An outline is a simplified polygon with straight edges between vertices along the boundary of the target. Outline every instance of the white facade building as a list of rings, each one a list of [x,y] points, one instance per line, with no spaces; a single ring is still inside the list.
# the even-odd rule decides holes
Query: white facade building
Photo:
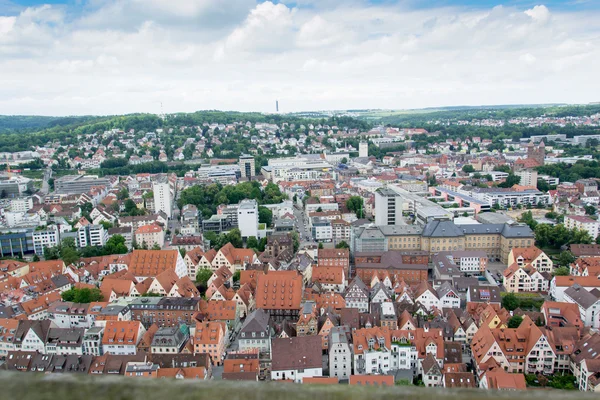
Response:
[[[364,141],[360,141],[362,142],[359,142],[359,157],[363,158],[367,158],[368,156],[368,142]]]
[[[172,215],[172,196],[169,183],[167,182],[153,182],[154,206],[155,212],[162,211],[170,218]]]
[[[43,255],[44,248],[49,247],[53,247],[58,246],[60,241],[59,236],[59,232],[56,226],[52,225],[46,230],[33,232],[33,240],[34,250],[35,254],[39,255]]]
[[[349,344],[346,332],[342,327],[335,327],[331,329],[329,336],[329,377],[337,377],[338,379],[348,379],[352,373],[352,366],[353,354]]]
[[[108,233],[102,225],[86,225],[80,227],[78,231],[77,242],[78,247],[95,246],[104,246],[108,239]]]
[[[241,201],[238,208],[237,213],[238,224],[242,237],[245,238],[252,237],[250,236],[258,237],[258,225],[259,221],[258,204],[256,200],[250,200],[246,199]]]
[[[22,198],[12,199],[10,203],[10,208],[12,212],[26,212],[32,208],[33,208],[33,198],[31,197],[24,197],[26,198]]]
[[[598,237],[600,230],[600,222],[592,219],[586,216],[566,215],[564,218],[564,223],[566,228],[571,229],[575,228],[579,230],[584,230],[588,232],[594,241]]]
[[[325,218],[317,217],[313,217],[311,221],[312,229],[311,227],[313,240],[318,241],[323,241],[330,242],[333,238],[333,234],[331,222]]]
[[[402,217],[403,205],[401,196],[393,190],[388,188],[382,188],[375,191],[375,223],[377,226],[394,225],[400,225],[404,224]]]

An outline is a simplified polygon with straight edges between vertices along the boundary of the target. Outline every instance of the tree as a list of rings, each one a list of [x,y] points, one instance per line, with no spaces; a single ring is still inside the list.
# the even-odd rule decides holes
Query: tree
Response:
[[[246,246],[247,248],[258,249],[259,242],[255,236],[249,236],[246,242]]]
[[[235,282],[239,282],[241,277],[241,271],[236,271],[233,275],[233,281]]]
[[[100,224],[101,225],[103,226],[105,230],[107,230],[113,227],[113,224],[107,221],[101,221]]]
[[[206,286],[207,282],[211,277],[213,273],[210,269],[203,268],[198,271],[196,275],[196,282],[202,284]]]
[[[570,274],[570,270],[568,267],[564,266],[560,266],[560,267],[554,269],[553,274],[555,276],[569,276]]]
[[[181,247],[179,250],[181,257],[184,258],[186,254],[186,252],[185,248]]]
[[[467,164],[462,167],[462,171],[466,173],[473,173],[475,172],[475,168],[471,165],[469,164]]]
[[[502,298],[502,307],[506,308],[507,310],[512,311],[519,307],[520,302],[516,295],[512,293],[508,293],[507,295]]]
[[[351,211],[355,212],[357,218],[364,218],[364,201],[362,197],[358,196],[352,196],[347,200],[346,204],[347,208]]]
[[[33,262],[37,262],[41,260],[40,259],[38,255],[36,254],[34,254],[33,259],[32,257]]]
[[[335,248],[340,249],[345,249],[350,247],[348,243],[345,241],[340,241],[335,247]]]
[[[521,177],[515,175],[511,173],[509,173],[509,174],[505,181],[499,184],[498,187],[505,188],[511,188],[511,187],[520,183]]]
[[[72,289],[65,291],[61,294],[63,301],[69,301],[77,303],[88,303],[95,302],[103,300],[103,296],[98,288],[80,288],[72,288]]]
[[[348,159],[345,157],[344,156],[341,160],[341,164],[346,164],[348,163]]]
[[[323,249],[324,248],[323,243],[319,242],[318,247],[318,249]]]
[[[526,211],[528,212],[523,213],[519,219],[519,223],[520,222],[527,224],[532,230],[536,230],[535,229],[538,224],[533,218],[533,215],[531,211]]]
[[[103,248],[103,255],[121,254],[125,254],[129,251],[125,243],[125,238],[121,235],[112,235],[108,240]]]
[[[322,207],[318,207],[316,210],[316,212],[323,212],[323,211]]]
[[[43,251],[43,255],[45,260],[54,260],[59,259],[60,256],[59,247],[57,246],[53,247],[44,247]]]
[[[243,247],[243,243],[241,235],[239,228],[235,228],[230,230],[228,234],[226,236],[226,240],[231,243],[233,247],[237,248],[241,248]]]
[[[586,215],[595,215],[596,213],[596,208],[594,206],[590,205],[587,205],[584,207]]]
[[[300,242],[299,235],[297,231],[293,231],[292,234],[293,248],[294,252],[297,252],[299,248]]]
[[[151,249],[152,250],[161,250],[161,246],[160,245],[156,243],[156,244],[153,245]]]
[[[537,181],[537,189],[543,192],[548,192],[550,189],[550,187],[547,182],[543,179],[539,178]]]
[[[264,237],[259,241],[258,247],[258,251],[261,252],[265,251],[265,248],[267,243],[267,239],[268,238]]]
[[[128,198],[129,198],[129,193],[127,188],[123,187],[118,193],[117,195],[117,199],[120,200],[124,200]]]
[[[73,238],[64,238],[59,247],[60,258],[64,261],[66,265],[70,265],[79,259],[80,257],[75,247],[75,243]]]
[[[259,206],[258,208],[259,218],[259,222],[262,223],[266,224],[267,227],[270,227],[272,223],[273,218],[273,214],[271,210],[268,208],[263,206]]]
[[[564,251],[563,253],[562,251],[558,257],[558,261],[560,266],[570,266],[570,264],[574,262],[576,258],[570,251]]]
[[[518,315],[515,315],[509,319],[508,324],[508,328],[517,328],[519,327],[523,320],[523,318],[522,317]]]

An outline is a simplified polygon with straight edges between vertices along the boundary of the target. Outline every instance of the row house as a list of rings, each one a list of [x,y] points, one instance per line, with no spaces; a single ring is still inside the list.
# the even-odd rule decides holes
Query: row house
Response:
[[[541,272],[538,270],[531,264],[527,264],[519,265],[518,262],[513,262],[503,273],[503,284],[507,292],[511,293],[530,292],[546,292],[549,290],[551,275],[547,272]]]
[[[365,374],[383,374],[395,369],[412,369],[415,374],[422,374],[422,363],[428,354],[432,354],[439,365],[443,365],[444,359],[444,341],[440,329],[417,328],[416,330],[391,330],[386,327],[374,327],[356,330],[353,334],[354,354],[354,374],[360,375]]]
[[[510,373],[539,373],[550,374],[554,373],[556,357],[555,351],[542,330],[534,324],[527,315],[518,328],[509,328],[491,329],[484,325],[475,335],[471,344],[471,348],[474,360],[480,371],[483,365],[492,358]]]
[[[508,267],[515,263],[520,267],[528,265],[532,266],[541,273],[545,272],[550,273],[554,270],[553,262],[547,254],[535,246],[528,247],[516,247],[511,250],[508,256]]]
[[[317,284],[325,291],[331,291],[337,293],[343,293],[346,287],[346,275],[342,266],[322,267],[320,266],[313,269],[311,277],[313,284]]]

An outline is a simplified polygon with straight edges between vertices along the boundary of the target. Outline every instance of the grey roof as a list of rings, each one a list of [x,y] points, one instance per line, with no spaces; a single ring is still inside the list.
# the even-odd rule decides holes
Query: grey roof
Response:
[[[247,317],[240,331],[241,332],[265,332],[269,330],[270,315],[262,309],[256,309]]]
[[[364,293],[368,296],[369,290],[365,283],[361,280],[359,276],[357,275],[350,283],[347,287],[345,292],[345,296],[346,295],[351,292],[352,288],[356,286]]]
[[[180,347],[187,339],[187,335],[178,327],[160,327],[156,332],[152,339],[151,346],[175,346]]]
[[[430,222],[426,224],[423,230],[422,237],[457,237],[464,236],[464,232],[456,225],[450,221],[440,221],[436,220]]]
[[[587,290],[578,284],[575,284],[569,288],[565,290],[564,294],[567,295],[575,301],[579,305],[586,309],[590,307],[599,300],[598,298]]]
[[[450,292],[456,292],[456,291],[448,281],[445,281],[437,290],[437,291],[439,298],[443,297],[444,296]]]
[[[331,327],[330,333],[329,346],[336,343],[343,343],[348,344],[349,340],[348,339],[348,333],[350,328],[347,326],[336,326],[332,328]]]
[[[50,328],[47,339],[47,343],[61,343],[61,345],[81,346],[85,330],[84,328]]]
[[[65,286],[70,285],[71,282],[69,280],[66,275],[57,275],[50,278],[54,284],[58,288]]]
[[[421,235],[423,232],[423,227],[419,225],[388,225],[384,226],[378,226],[383,235],[387,236],[406,235]]]
[[[382,232],[379,227],[373,226],[369,226],[365,227],[361,227],[355,228],[355,237],[358,239],[376,239],[383,240],[386,238]]]
[[[498,287],[492,286],[473,285],[468,287],[469,294],[469,298],[471,302],[490,302],[501,303],[501,299],[500,290]]]

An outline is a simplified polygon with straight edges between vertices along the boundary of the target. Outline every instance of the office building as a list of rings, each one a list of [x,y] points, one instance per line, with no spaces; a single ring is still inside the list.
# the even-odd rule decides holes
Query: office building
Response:
[[[240,230],[242,238],[247,238],[253,236],[258,238],[258,204],[256,200],[252,199],[247,199],[241,201],[239,205],[237,214],[238,226]]]
[[[8,198],[12,198],[21,196],[27,192],[31,192],[33,189],[33,181],[28,178],[20,176],[7,176],[3,175],[5,176],[0,176],[0,193],[3,197]]]
[[[0,232],[0,257],[25,257],[23,256],[34,252],[33,239],[33,228],[27,229],[16,229],[12,228],[6,231]]]
[[[368,142],[366,141],[361,141],[359,144],[359,157],[362,158],[367,158],[368,156]]]
[[[255,173],[255,161],[253,156],[244,154],[239,157],[239,165],[241,176],[241,178],[245,178],[249,179],[253,178],[256,174]]]
[[[398,193],[391,189],[387,188],[382,188],[375,191],[375,224],[379,226],[392,225],[400,225],[405,224],[402,218],[402,197]]]
[[[325,218],[319,217],[312,217],[311,222],[312,228],[311,228],[313,240],[318,241],[324,241],[329,242],[332,240],[333,236],[331,221]]]
[[[66,175],[55,180],[55,191],[59,194],[77,194],[86,193],[94,186],[104,186],[108,187],[110,183],[107,178],[101,178],[97,176],[85,175]]]

